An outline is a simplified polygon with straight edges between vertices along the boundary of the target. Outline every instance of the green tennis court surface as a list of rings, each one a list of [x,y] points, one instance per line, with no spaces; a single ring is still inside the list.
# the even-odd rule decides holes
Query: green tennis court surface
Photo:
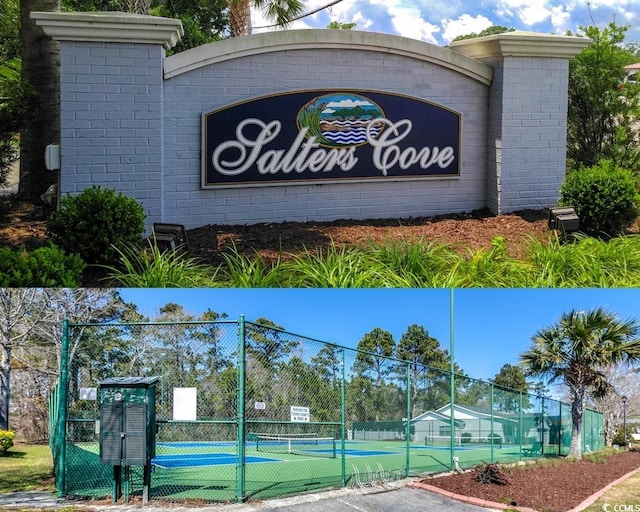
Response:
[[[345,441],[343,451],[341,440],[336,440],[337,448],[336,457],[327,457],[323,445],[307,446],[305,453],[269,453],[257,451],[255,442],[247,442],[245,450],[244,465],[238,466],[237,444],[233,441],[161,442],[157,444],[156,456],[152,463],[151,495],[171,500],[196,499],[210,501],[234,501],[239,468],[244,472],[245,492],[249,497],[264,498],[297,493],[333,486],[343,486],[343,474],[347,485],[356,469],[362,474],[369,468],[383,467],[389,474],[405,478],[408,461],[409,476],[450,470],[450,453],[448,447],[419,444],[408,445],[401,441]],[[110,496],[112,489],[112,467],[99,464],[98,443],[77,443],[69,446],[67,461],[68,474],[67,489],[69,494],[91,498]],[[461,466],[466,467],[489,460],[514,461],[520,458],[519,445],[497,447],[470,445],[454,448]],[[132,489],[138,488],[142,478],[141,467],[131,467]],[[86,475],[88,466],[101,468],[98,475],[92,470],[90,479]]]

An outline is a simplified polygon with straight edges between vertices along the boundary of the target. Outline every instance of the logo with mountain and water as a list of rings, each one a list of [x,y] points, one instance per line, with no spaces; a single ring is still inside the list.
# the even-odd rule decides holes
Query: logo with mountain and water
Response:
[[[315,97],[303,106],[298,113],[296,121],[298,129],[307,128],[307,138],[315,137],[315,141],[326,147],[348,147],[361,145],[367,143],[368,139],[376,139],[384,129],[384,123],[374,121],[385,117],[383,110],[378,104],[363,96],[350,93],[334,93]]]

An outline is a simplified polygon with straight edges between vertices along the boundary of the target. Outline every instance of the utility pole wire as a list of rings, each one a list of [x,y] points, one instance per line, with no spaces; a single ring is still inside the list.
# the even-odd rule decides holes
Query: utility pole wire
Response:
[[[290,22],[296,21],[331,7],[336,4],[343,0],[335,0],[330,3],[321,7],[292,19]],[[273,24],[269,25],[256,27],[253,27],[253,29],[262,29],[276,27],[281,25],[278,24]]]

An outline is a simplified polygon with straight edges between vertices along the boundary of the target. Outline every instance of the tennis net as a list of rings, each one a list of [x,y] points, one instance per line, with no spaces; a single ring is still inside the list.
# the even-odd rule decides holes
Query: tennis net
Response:
[[[453,446],[458,447],[464,447],[466,446],[470,448],[484,446],[489,447],[492,445],[495,447],[502,447],[502,440],[501,436],[495,434],[492,436],[471,436],[459,435],[453,436]],[[451,446],[452,436],[428,435],[425,438],[425,445],[437,447],[447,447]]]
[[[308,455],[316,457],[336,458],[336,440],[332,437],[318,437],[314,438],[304,437],[276,436],[258,434],[256,437],[256,451],[275,453],[284,453],[296,455]]]

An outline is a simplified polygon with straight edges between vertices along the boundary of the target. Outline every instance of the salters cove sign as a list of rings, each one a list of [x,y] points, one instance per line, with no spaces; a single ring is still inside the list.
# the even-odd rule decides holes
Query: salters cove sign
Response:
[[[261,97],[203,114],[203,166],[202,187],[287,184],[349,180],[420,178],[439,176],[458,176],[460,168],[460,114],[444,107],[416,98],[374,91],[308,90]]]

